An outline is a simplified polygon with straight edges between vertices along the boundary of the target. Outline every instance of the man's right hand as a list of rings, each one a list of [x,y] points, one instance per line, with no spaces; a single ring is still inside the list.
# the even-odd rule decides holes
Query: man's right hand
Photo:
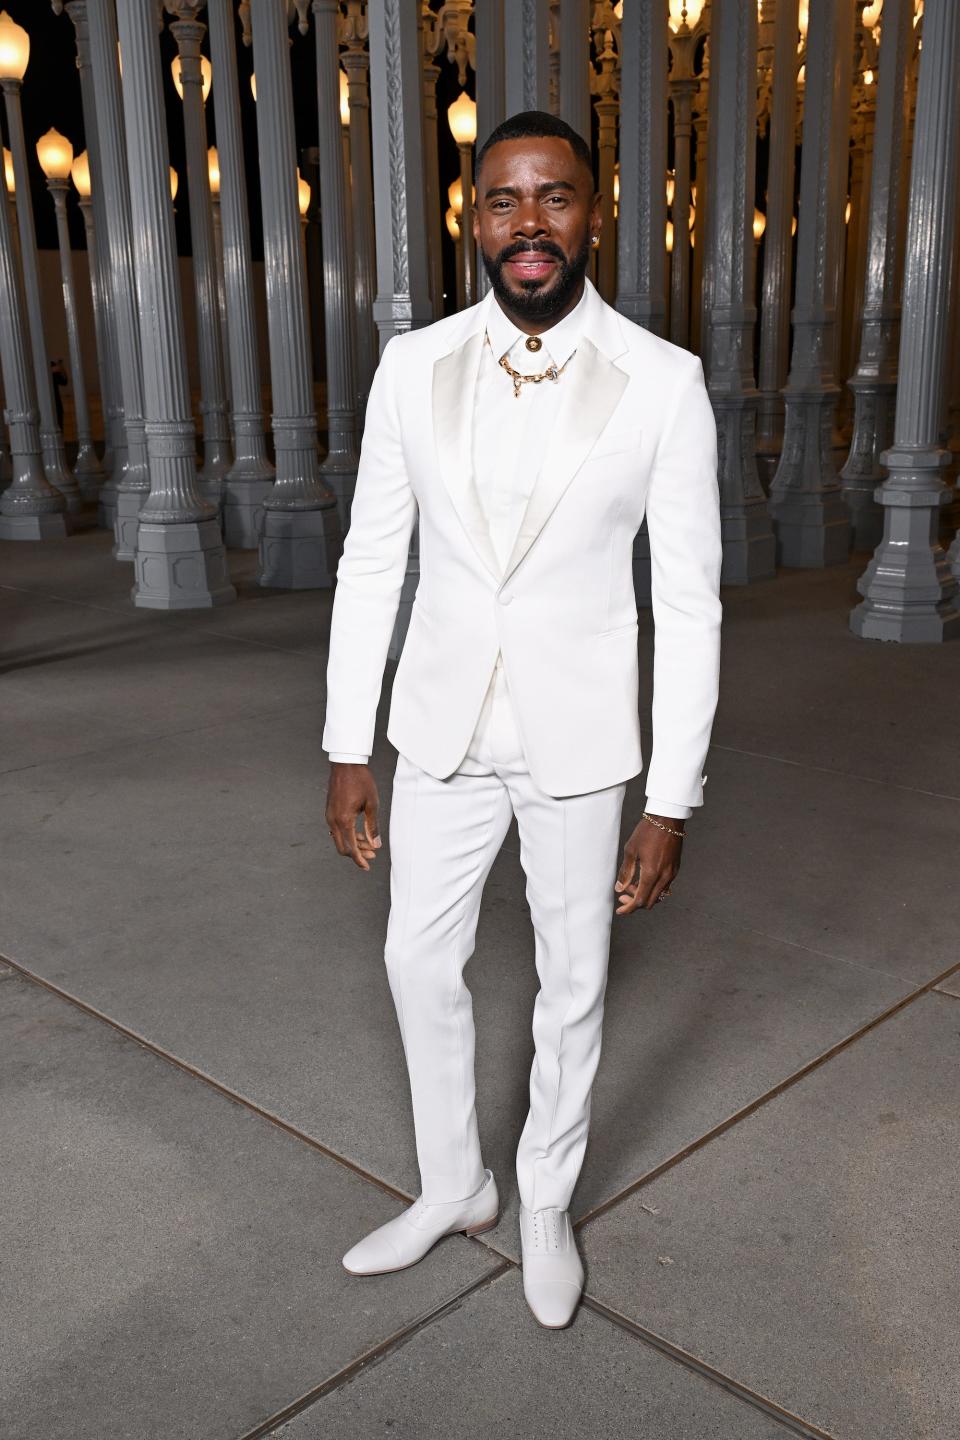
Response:
[[[338,852],[343,856],[350,857],[362,870],[370,870],[369,862],[381,846],[378,823],[379,799],[375,781],[368,765],[337,762],[331,762],[325,817]],[[356,817],[363,814],[363,826],[361,832],[356,829]]]

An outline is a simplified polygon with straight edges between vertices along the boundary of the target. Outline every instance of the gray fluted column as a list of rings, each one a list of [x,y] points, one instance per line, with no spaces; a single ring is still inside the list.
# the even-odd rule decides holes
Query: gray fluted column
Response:
[[[47,185],[55,206],[62,284],[76,417],[78,451],[74,471],[83,499],[96,502],[104,475],[93,444],[85,373],[76,316],[76,293],[71,246],[66,209],[66,196],[71,184],[68,180],[47,179]]]
[[[506,116],[504,29],[504,0],[481,0],[475,8],[474,20],[476,36],[477,147],[482,146],[489,134]]]
[[[321,221],[324,270],[324,339],[325,343],[328,449],[319,472],[336,496],[342,533],[346,534],[356,485],[358,461],[355,406],[356,388],[353,263],[348,237],[348,202],[340,114],[338,33],[339,0],[312,0],[315,28]]]
[[[738,0],[713,0],[711,23],[712,55],[709,125],[709,186],[713,201],[709,212],[707,241],[712,259],[709,390],[718,428],[718,476],[720,488],[724,583],[743,584],[775,574],[775,540],[756,464],[755,431],[758,398],[753,371],[754,292],[755,96],[757,61],[757,13],[753,4],[744,5]]]
[[[859,358],[848,384],[854,396],[854,424],[849,454],[841,472],[842,490],[852,521],[855,549],[875,548],[883,531],[883,511],[875,498],[876,487],[885,479],[879,456],[892,444],[897,381],[897,355],[900,333],[900,289],[902,278],[901,190],[905,79],[913,42],[913,0],[885,0],[881,38],[862,317]]]
[[[232,464],[226,409],[226,398],[207,149],[206,123],[199,48],[207,27],[195,18],[200,6],[199,0],[166,0],[166,9],[178,17],[169,25],[178,47],[183,106],[193,274],[196,310],[203,441],[203,462],[200,474],[201,491],[216,505],[221,505],[224,480]]]
[[[264,504],[274,484],[274,469],[267,456],[253,292],[253,280],[236,49],[236,29],[230,0],[207,0],[212,65],[216,80],[214,99],[220,175],[220,212],[223,246],[223,268],[235,461],[224,479],[222,518],[227,547],[257,549]]]
[[[286,6],[273,0],[251,0],[250,10],[258,100],[257,114],[273,406],[272,420],[276,461],[276,482],[265,502],[258,577],[260,585],[294,589],[332,586],[341,536],[334,495],[320,478],[317,448],[317,426],[306,320],[306,282],[297,198],[296,154]]]
[[[798,16],[798,0],[776,0],[773,39],[773,75],[769,134],[769,150],[758,372],[759,404],[757,430],[757,452],[773,459],[782,446],[784,405],[782,393],[788,374],[794,180]]]
[[[851,612],[850,629],[863,638],[932,643],[960,635],[960,612],[957,607],[957,568],[953,575],[937,537],[939,513],[951,494],[941,477],[951,458],[941,439],[942,392],[948,334],[950,273],[957,230],[957,198],[960,103],[957,74],[960,63],[960,8],[951,0],[925,0],[908,213],[894,442],[880,457],[890,474],[875,495],[884,510],[884,536],[857,587],[865,599]]]
[[[342,38],[346,48],[341,51],[341,64],[348,77],[348,98],[350,115],[349,138],[354,256],[354,275],[357,349],[356,356],[358,409],[358,420],[362,417],[377,361],[377,342],[373,314],[373,305],[376,292],[376,275],[373,212],[373,191],[370,137],[369,59],[364,44],[368,31],[365,0],[347,0],[347,11],[343,24]]]
[[[110,283],[127,445],[123,472],[117,482],[114,555],[117,560],[133,561],[136,554],[138,515],[150,489],[144,421],[141,345],[133,269],[129,194],[118,57],[118,32],[112,0],[87,0],[90,40],[90,53],[96,109],[96,131],[99,143],[105,226],[97,225],[106,274]]]
[[[222,222],[219,192],[211,188],[211,211],[216,281],[216,291],[220,330],[222,362],[225,388],[229,403],[232,392],[231,371],[228,338],[228,319],[227,315]],[[225,495],[226,476],[223,485]]]
[[[2,384],[2,360],[0,360],[0,491],[6,488],[12,480],[12,469],[10,453],[6,430],[5,412],[6,408]]]
[[[381,350],[393,335],[430,323],[433,317],[430,299],[424,204],[419,36],[417,0],[384,0],[370,10],[371,111],[373,131],[373,176],[375,209],[377,217],[376,242],[378,292],[374,308]]]
[[[664,245],[666,206],[664,183],[667,159],[667,0],[657,5],[626,4],[621,26],[620,181],[617,238],[618,255],[616,308],[620,313],[657,335],[663,336],[666,320]],[[635,537],[633,549],[634,588],[639,605],[651,605],[651,574],[648,530],[645,521]]]
[[[115,408],[110,397],[115,394],[115,370],[111,356],[110,322],[105,312],[101,283],[102,279],[96,241],[94,212],[91,197],[80,197],[78,203],[85,226],[87,257],[97,354],[102,413],[104,425],[104,453],[101,464],[106,478],[98,491],[98,526],[113,530],[116,501],[116,484],[113,478],[114,470],[120,466],[113,440],[118,425],[123,438],[123,448],[125,452],[125,437],[122,424],[122,408]]]
[[[9,425],[12,478],[0,496],[0,540],[38,540],[66,536],[65,499],[46,479],[42,463],[35,389],[27,346],[25,309],[11,221],[11,212],[3,166],[0,162],[0,364],[3,374],[5,406],[3,418]]]
[[[505,103],[507,116],[527,110],[550,111],[549,78],[549,0],[507,0],[504,11],[505,27]]]
[[[659,7],[626,4],[621,29],[620,183],[618,223],[618,292],[615,306],[620,313],[658,335],[664,335],[666,308],[664,254],[666,203],[664,185],[667,157],[667,2],[663,0]]]
[[[504,31],[504,0],[481,0],[475,8],[474,19],[476,38],[477,150],[483,144],[490,133],[506,117]],[[477,298],[484,296],[489,288],[489,279],[479,251],[477,257]]]
[[[589,143],[591,132],[590,59],[589,53],[591,0],[560,0],[559,23],[560,57],[559,115]]]
[[[20,101],[21,81],[4,79],[0,83],[3,89],[14,170],[16,190],[22,199],[16,208],[20,242],[20,257],[27,311],[28,328],[40,420],[40,438],[46,479],[65,497],[68,512],[80,511],[83,502],[78,484],[67,465],[62,434],[57,424],[49,355],[44,332],[35,229]]]
[[[373,172],[375,205],[378,218],[376,238],[378,289],[375,312],[382,349],[393,336],[432,322],[423,207],[423,171],[420,67],[421,63],[417,0],[384,0],[370,9],[371,110],[373,131]],[[419,578],[418,529],[415,525],[389,655],[395,659],[400,655]]]
[[[434,317],[442,318],[444,308],[441,239],[439,218],[446,207],[441,205],[438,146],[438,118],[436,88],[440,72],[428,47],[429,31],[423,22],[424,10],[431,15],[429,0],[422,0],[420,23],[422,54],[422,109],[425,205],[430,288]]]
[[[770,493],[780,561],[786,566],[821,567],[846,560],[849,551],[850,527],[836,472],[832,450],[832,419],[839,387],[834,371],[835,327],[838,323],[838,283],[843,239],[850,114],[854,0],[825,0],[811,7],[807,39],[796,290],[793,314],[794,335],[790,372],[784,394],[786,408],[783,450]]]
[[[616,295],[616,222],[614,216],[614,179],[616,158],[620,84],[619,65],[612,29],[601,30],[601,41],[598,59],[599,70],[594,79],[595,108],[598,119],[598,187],[601,197],[601,228],[599,249],[596,254],[596,284],[603,298],[612,305]],[[602,18],[613,18],[608,14]]]
[[[196,442],[188,381],[180,282],[169,181],[169,167],[155,4],[123,4],[118,12],[124,71],[124,104],[133,247],[142,336],[143,386],[151,490],[140,512],[133,595],[136,607],[167,610],[208,607],[236,599],[226,568],[226,556],[215,507],[200,494],[197,481]]]
[[[74,28],[85,140],[91,190],[90,196],[79,201],[85,224],[90,282],[93,301],[104,433],[104,452],[101,463],[106,476],[98,495],[98,525],[112,531],[116,520],[117,484],[126,464],[127,446],[110,278],[105,239],[98,246],[95,236],[106,237],[107,226],[100,143],[98,133],[91,55],[87,0],[70,0],[64,7]]]

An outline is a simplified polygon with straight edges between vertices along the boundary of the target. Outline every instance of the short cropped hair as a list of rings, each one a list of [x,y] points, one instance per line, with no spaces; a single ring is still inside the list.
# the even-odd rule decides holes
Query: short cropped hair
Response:
[[[569,123],[550,113],[538,110],[532,110],[518,113],[508,118],[495,127],[478,151],[475,164],[475,174],[479,177],[484,159],[491,148],[500,142],[532,138],[550,137],[565,140],[593,177],[593,162],[589,144]]]

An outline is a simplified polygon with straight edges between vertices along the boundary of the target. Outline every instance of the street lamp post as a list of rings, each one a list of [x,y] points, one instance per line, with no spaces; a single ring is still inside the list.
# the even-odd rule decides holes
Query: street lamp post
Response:
[[[74,471],[83,499],[96,502],[104,474],[93,444],[84,367],[76,316],[76,295],[72,255],[67,220],[66,199],[69,188],[69,179],[74,157],[72,144],[52,127],[37,144],[37,155],[55,206],[63,292],[75,409],[78,450]]]
[[[475,297],[475,260],[472,230],[472,207],[470,198],[473,194],[472,149],[477,133],[477,106],[464,89],[457,100],[449,107],[447,117],[450,130],[458,148],[460,163],[460,179],[462,199],[462,208],[460,216],[460,239],[463,269],[463,302],[466,307],[473,304]]]
[[[65,498],[69,512],[81,510],[83,502],[78,484],[67,466],[62,434],[56,422],[53,386],[43,324],[35,228],[30,196],[30,185],[20,99],[22,81],[29,61],[30,49],[29,34],[4,11],[0,15],[0,86],[3,90],[16,185],[22,197],[17,209],[21,264],[27,305],[28,323],[40,416],[40,437],[46,477]]]
[[[42,464],[35,391],[27,353],[23,304],[5,177],[0,177],[0,363],[3,373],[7,418],[10,428],[12,479],[0,497],[0,539],[19,540],[37,540],[63,537],[66,533],[64,497],[46,480]]]
[[[201,491],[218,507],[222,505],[224,482],[231,463],[217,285],[213,223],[208,170],[205,103],[210,87],[212,68],[208,59],[200,54],[200,44],[207,27],[195,18],[200,5],[194,0],[167,0],[166,9],[178,17],[169,25],[178,47],[178,56],[173,62],[174,83],[183,102],[190,218],[201,393],[200,409],[203,419],[203,463],[200,473]]]
[[[110,320],[105,312],[93,206],[91,196],[91,180],[88,151],[84,151],[74,159],[71,169],[71,178],[78,197],[78,202],[85,228],[88,269],[94,325],[104,436],[104,453],[101,463],[106,485],[112,477],[114,457],[112,426],[116,419],[110,404],[110,397],[114,390],[114,379],[110,367]],[[100,507],[105,502],[102,484],[97,494]],[[112,517],[104,528],[112,528]]]

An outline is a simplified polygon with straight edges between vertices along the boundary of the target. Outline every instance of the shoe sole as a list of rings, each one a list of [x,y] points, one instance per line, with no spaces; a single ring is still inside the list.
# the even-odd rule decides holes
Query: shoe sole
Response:
[[[405,1265],[372,1271],[354,1271],[344,1264],[343,1268],[351,1275],[358,1278],[364,1278],[391,1273],[397,1273],[419,1263],[431,1252],[428,1250],[424,1255]],[[456,1231],[446,1232],[451,1235],[461,1233],[471,1237],[485,1233],[495,1228],[499,1222],[500,1217],[499,1211],[492,1219],[475,1226]],[[446,1236],[440,1236],[434,1245]]]

